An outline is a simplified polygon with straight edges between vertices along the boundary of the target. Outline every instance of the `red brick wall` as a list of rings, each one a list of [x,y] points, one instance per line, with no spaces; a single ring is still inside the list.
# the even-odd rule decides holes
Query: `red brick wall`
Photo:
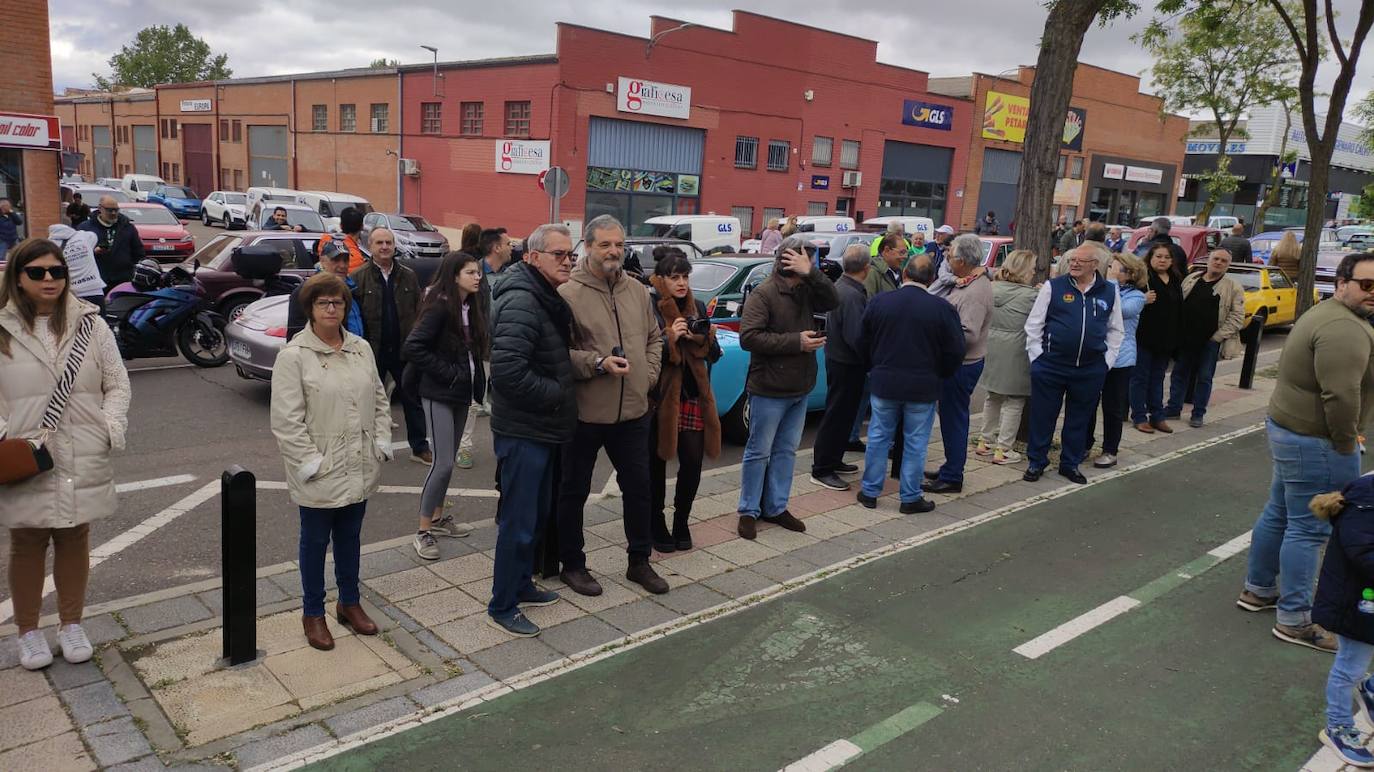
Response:
[[[5,20],[0,26],[0,72],[4,73],[5,84],[0,93],[0,110],[41,115],[54,115],[48,8],[47,0],[15,0],[6,3]],[[48,225],[59,221],[59,199],[60,153],[51,151],[23,151],[24,207],[30,235],[45,235]]]

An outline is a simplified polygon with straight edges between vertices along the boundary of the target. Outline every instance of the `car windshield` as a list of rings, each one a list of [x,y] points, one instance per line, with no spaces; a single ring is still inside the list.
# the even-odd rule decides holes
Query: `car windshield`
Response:
[[[290,194],[267,194],[263,196],[263,200],[276,201],[280,201],[295,202],[295,196]]]
[[[196,252],[186,261],[185,266],[189,271],[194,260],[199,260],[203,268],[220,271],[231,253],[233,248],[241,244],[243,240],[241,237],[225,235],[220,235]]]
[[[710,292],[718,290],[736,274],[737,270],[735,266],[720,263],[698,262],[693,265],[693,270],[689,277],[689,285],[694,292]]]
[[[340,217],[344,209],[351,207],[356,209],[363,214],[367,214],[373,211],[372,207],[366,202],[358,202],[330,201],[326,200],[322,202],[322,208],[328,210],[330,217]]]
[[[307,231],[314,232],[325,232],[326,228],[321,217],[313,211],[306,209],[286,208],[287,223],[293,226],[300,225]],[[267,220],[271,219],[271,212],[267,211]]]
[[[175,225],[180,222],[170,211],[159,206],[145,208],[141,207],[132,207],[122,208],[121,212],[127,216],[130,221],[136,224],[161,225]]]
[[[186,199],[191,199],[198,198],[193,191],[183,187],[175,186],[165,186],[162,190],[162,196],[167,197]]]
[[[1262,283],[1259,271],[1228,271],[1229,277],[1236,281],[1246,291],[1262,289]]]
[[[238,205],[246,205],[247,200],[245,195],[241,193],[224,193],[223,195],[225,204]]]
[[[1277,246],[1278,242],[1277,240],[1265,239],[1255,239],[1251,241],[1252,250],[1262,252],[1270,252]]]
[[[398,230],[405,231],[436,232],[436,229],[421,216],[407,215],[388,218],[388,221]]]
[[[983,259],[985,264],[992,251],[993,245],[992,241],[982,241],[983,249]]]
[[[662,223],[654,224],[646,223],[636,229],[638,235],[652,237],[666,237],[670,235],[675,224],[669,223]]]

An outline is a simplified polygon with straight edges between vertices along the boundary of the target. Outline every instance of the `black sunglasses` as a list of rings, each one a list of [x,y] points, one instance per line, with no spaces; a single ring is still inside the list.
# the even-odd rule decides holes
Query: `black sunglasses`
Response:
[[[67,278],[68,274],[68,268],[64,266],[58,265],[45,267],[39,266],[26,266],[23,270],[27,277],[33,281],[43,281],[45,274],[55,280],[63,280]]]

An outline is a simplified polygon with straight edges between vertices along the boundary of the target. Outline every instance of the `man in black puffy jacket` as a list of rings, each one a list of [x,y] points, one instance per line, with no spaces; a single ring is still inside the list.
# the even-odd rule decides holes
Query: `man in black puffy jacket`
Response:
[[[510,266],[504,279],[493,288],[491,352],[492,429],[500,473],[499,522],[489,619],[492,626],[519,637],[535,637],[541,629],[522,614],[517,604],[544,605],[559,601],[559,594],[539,589],[532,581],[537,533],[552,507],[554,461],[561,445],[573,439],[578,415],[570,353],[572,311],[555,289],[569,280],[573,259],[571,232],[563,225],[541,225],[526,239],[527,261]]]
[[[82,223],[78,230],[94,232],[97,236],[95,255],[100,274],[108,289],[113,289],[116,285],[132,280],[134,266],[146,257],[143,244],[133,223],[119,211],[119,204],[112,196],[102,196],[94,216]]]

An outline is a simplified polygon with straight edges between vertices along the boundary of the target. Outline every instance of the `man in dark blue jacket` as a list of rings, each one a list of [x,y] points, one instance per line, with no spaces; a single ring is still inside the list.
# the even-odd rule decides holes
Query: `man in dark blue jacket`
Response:
[[[146,257],[141,238],[132,222],[119,211],[119,202],[110,196],[102,196],[94,216],[82,223],[78,230],[94,232],[97,236],[95,256],[99,272],[108,290],[121,283],[131,281],[134,266]]]
[[[855,419],[860,409],[866,375],[861,346],[863,313],[868,299],[864,283],[869,271],[869,251],[864,245],[849,245],[842,258],[844,273],[834,284],[840,303],[827,314],[826,329],[828,344],[825,348],[827,386],[826,409],[815,439],[811,477],[812,482],[833,490],[848,490],[851,485],[837,474],[857,472],[859,467],[844,463],[843,457]]]
[[[1070,249],[1064,256],[1069,272],[1043,284],[1025,325],[1027,351],[1031,361],[1032,391],[1029,404],[1028,468],[1022,479],[1033,482],[1040,478],[1048,464],[1048,454],[1061,404],[1064,408],[1059,474],[1079,485],[1087,481],[1078,468],[1087,452],[1086,443],[1089,422],[1096,407],[1107,371],[1113,367],[1125,334],[1117,287],[1097,273],[1098,261],[1095,247],[1081,246]]]
[[[886,462],[900,416],[902,420],[904,449],[900,474],[900,510],[904,515],[934,510],[934,503],[922,497],[921,483],[927,448],[943,380],[950,377],[960,368],[966,350],[959,314],[949,302],[929,294],[926,289],[935,278],[935,266],[928,255],[916,255],[905,266],[901,288],[875,297],[867,305],[862,324],[862,350],[871,366],[869,380],[872,407],[862,484],[857,500],[865,507],[874,508],[883,486]]]
[[[4,259],[6,253],[19,242],[18,228],[24,224],[24,219],[19,213],[13,210],[11,200],[0,196],[0,259]]]

